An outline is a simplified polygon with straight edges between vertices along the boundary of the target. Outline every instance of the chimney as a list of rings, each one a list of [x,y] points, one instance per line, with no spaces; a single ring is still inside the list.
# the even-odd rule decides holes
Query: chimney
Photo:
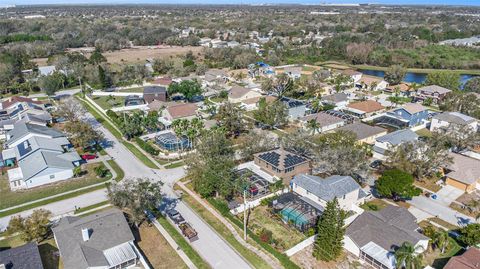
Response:
[[[86,228],[82,229],[82,237],[84,242],[88,241],[90,238],[90,229]]]

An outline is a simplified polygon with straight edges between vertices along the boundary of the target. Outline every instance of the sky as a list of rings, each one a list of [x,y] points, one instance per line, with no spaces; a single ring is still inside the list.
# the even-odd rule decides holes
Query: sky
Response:
[[[305,4],[334,3],[369,3],[382,4],[409,5],[413,4],[418,5],[455,5],[480,6],[480,0],[0,0],[0,6],[4,4],[26,5],[37,4],[116,4],[193,4],[260,4],[264,3],[275,4],[284,4],[288,3]]]

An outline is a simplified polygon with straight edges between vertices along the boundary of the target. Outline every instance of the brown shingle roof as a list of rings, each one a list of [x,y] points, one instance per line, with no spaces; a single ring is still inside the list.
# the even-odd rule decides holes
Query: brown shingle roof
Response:
[[[239,98],[245,95],[249,92],[251,91],[251,90],[241,86],[234,86],[229,90],[228,95],[229,98],[235,98],[233,99]]]
[[[194,104],[190,103],[187,103],[183,104],[173,105],[166,108],[171,117],[174,119],[182,118],[196,115],[197,106]]]
[[[25,102],[37,104],[41,104],[43,103],[39,101],[35,101],[32,99],[27,97],[17,96],[12,96],[12,97],[2,102],[2,108],[7,108],[14,104],[18,102]]]
[[[475,159],[470,157],[455,153],[450,153],[449,156],[453,158],[452,163],[445,167],[452,172],[447,173],[446,176],[458,181],[468,184],[472,184],[476,182],[480,177],[480,160]]]
[[[404,105],[401,107],[407,111],[407,112],[411,114],[411,115],[428,109],[423,106],[423,105],[416,103],[409,103]]]
[[[344,122],[344,120],[338,117],[334,116],[324,113],[314,113],[316,114],[311,114],[303,117],[298,120],[302,121],[307,122],[313,119],[322,127],[328,126],[339,123]]]
[[[474,247],[470,247],[466,252],[459,256],[455,256],[451,258],[445,266],[444,269],[479,269],[480,267],[480,250]]]
[[[373,112],[383,110],[384,108],[380,103],[372,100],[367,100],[359,102],[351,103],[347,106],[350,108],[356,109],[362,111],[366,113],[370,113]]]

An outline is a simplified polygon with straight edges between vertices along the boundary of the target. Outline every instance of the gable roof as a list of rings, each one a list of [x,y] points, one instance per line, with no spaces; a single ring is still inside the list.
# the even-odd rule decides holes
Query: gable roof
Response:
[[[466,125],[468,124],[476,121],[476,119],[467,115],[463,114],[459,112],[442,112],[444,113],[437,114],[432,118],[434,119],[438,119],[438,120],[456,124],[461,125]]]
[[[398,130],[380,137],[376,139],[378,142],[385,142],[389,143],[394,146],[399,145],[406,142],[411,142],[417,140],[419,136],[416,133],[409,129],[401,129],[403,130]]]
[[[52,228],[58,245],[65,268],[78,269],[83,269],[98,266],[110,266],[109,259],[106,254],[113,248],[134,240],[133,235],[128,225],[122,212],[117,209],[110,209],[83,217],[67,217],[63,218]],[[82,229],[89,229],[90,233],[90,237],[88,241],[84,241],[82,235]]]
[[[428,85],[430,86],[425,86],[418,89],[418,91],[422,92],[426,92],[430,94],[436,93],[441,94],[445,94],[450,92],[452,91],[448,89],[440,86],[434,85]]]
[[[467,251],[462,254],[463,255],[451,257],[447,264],[445,265],[444,269],[476,269],[480,268],[480,249],[479,249],[475,247],[470,247]]]
[[[336,103],[343,102],[348,100],[348,96],[346,93],[342,92],[333,94],[330,95],[322,96],[322,100],[327,101],[334,103]]]
[[[281,170],[291,167],[297,166],[301,164],[311,161],[305,157],[299,155],[286,150],[283,148],[279,148],[272,150],[254,154],[254,157],[258,158]]]
[[[35,243],[31,242],[24,245],[18,247],[12,248],[6,250],[0,251],[0,264],[5,265],[5,269],[29,269],[33,268],[38,269],[44,269],[38,247]]]
[[[356,123],[349,124],[336,129],[336,131],[348,131],[353,132],[356,136],[358,141],[359,140],[363,140],[363,139],[377,135],[387,131],[388,130],[377,126],[371,126],[367,124],[360,122],[354,122]]]
[[[234,99],[243,97],[245,95],[251,91],[251,90],[241,86],[235,85],[229,90],[228,95],[229,98],[234,98]]]
[[[468,184],[472,184],[476,182],[480,177],[480,160],[460,154],[454,153],[449,153],[449,155],[452,159],[452,163],[447,165],[446,168],[452,172],[447,173],[446,176],[458,181]]]
[[[325,178],[309,175],[303,174],[299,174],[294,177],[292,181],[294,183],[313,194],[321,199],[325,201],[330,201],[337,197],[341,197],[354,191],[361,189],[360,185],[352,178],[349,176],[345,176],[335,175]]]
[[[397,89],[401,92],[407,92],[411,91],[411,88],[409,84],[405,83],[399,83],[401,84],[394,85],[390,85],[386,88],[391,91],[393,91],[392,92],[397,90]]]
[[[311,114],[300,118],[298,119],[301,121],[307,122],[313,119],[322,127],[329,126],[335,124],[344,122],[344,120],[338,117],[330,115],[329,114],[320,112],[320,113]]]
[[[39,101],[35,101],[32,99],[27,97],[17,96],[13,96],[0,103],[2,104],[2,108],[5,109],[16,103],[21,102],[31,103],[36,104],[41,104],[43,103]]]
[[[365,211],[359,216],[347,227],[346,234],[360,248],[366,245],[370,242],[373,242],[386,250],[392,250],[392,248],[400,246],[405,241],[412,243],[414,245],[421,240],[428,240],[428,238],[416,231],[419,227],[414,216],[405,208],[390,205],[379,211]]]
[[[166,109],[172,118],[175,119],[187,117],[196,115],[197,106],[195,104],[191,103],[186,103],[182,104],[178,104],[170,106],[169,105]]]
[[[420,104],[416,103],[408,103],[399,108],[394,109],[394,111],[401,109],[403,109],[409,113],[411,115],[427,110],[427,108]]]
[[[386,107],[383,106],[378,102],[371,100],[365,100],[367,101],[363,101],[351,103],[346,106],[350,108],[351,108],[368,113],[369,113],[382,110]]]
[[[18,122],[14,124],[14,128],[7,133],[9,138],[6,143],[9,145],[19,140],[23,137],[31,133],[43,136],[52,137],[50,138],[61,137],[65,135],[63,133],[55,129],[44,126],[22,122]]]
[[[18,162],[18,165],[21,169],[24,181],[26,181],[37,175],[43,171],[49,168],[59,169],[64,170],[73,169],[74,167],[73,162],[81,159],[77,152],[72,152],[62,153],[40,149],[29,155]]]
[[[359,83],[362,83],[368,86],[370,86],[375,83],[378,84],[385,80],[382,79],[377,77],[365,75],[362,75],[361,80],[360,78]]]
[[[167,92],[166,88],[162,86],[147,86],[143,88],[143,93],[144,95],[148,94],[152,94],[165,93]]]

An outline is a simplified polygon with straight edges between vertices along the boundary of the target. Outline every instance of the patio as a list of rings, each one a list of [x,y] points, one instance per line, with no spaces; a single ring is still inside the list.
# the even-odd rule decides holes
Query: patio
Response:
[[[273,200],[272,205],[275,212],[280,214],[284,222],[292,224],[297,229],[304,232],[316,225],[318,219],[321,215],[324,209],[319,205],[313,201],[305,197],[302,197],[294,193],[291,192],[280,195],[277,199]]]

